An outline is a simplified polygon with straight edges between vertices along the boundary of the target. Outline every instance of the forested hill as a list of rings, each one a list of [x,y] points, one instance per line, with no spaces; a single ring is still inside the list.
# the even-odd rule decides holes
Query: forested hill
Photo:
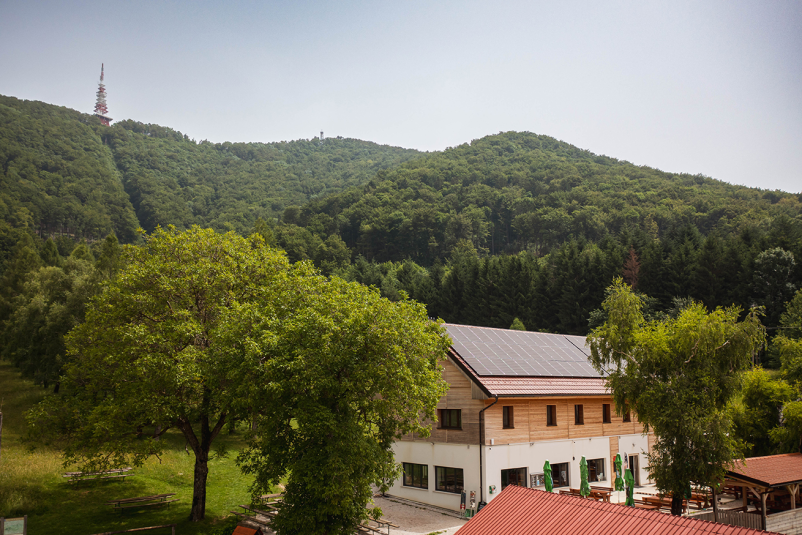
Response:
[[[304,203],[315,197],[365,183],[380,170],[390,168],[422,154],[418,151],[350,139],[304,140],[274,143],[198,143],[169,128],[126,120],[104,128],[94,116],[44,103],[0,96],[0,273],[22,228],[32,230],[40,235],[95,240],[113,231],[123,243],[135,240],[138,225],[147,230],[171,224],[184,228],[193,224],[246,233],[258,218],[269,219],[281,214],[287,205]]]
[[[430,315],[450,322],[508,328],[517,317],[528,330],[586,334],[613,278],[622,276],[639,291],[649,296],[647,307],[653,314],[667,314],[692,298],[710,307],[764,305],[770,334],[775,334],[785,303],[802,284],[802,195],[730,185],[704,176],[672,174],[587,152],[549,137],[526,133],[504,133],[413,160],[378,175],[366,185],[285,210],[282,223],[274,229],[275,240],[295,260],[310,258],[326,271],[380,288],[385,297],[400,298],[401,291],[426,304]]]
[[[363,185],[379,171],[393,167],[422,154],[418,151],[352,139],[334,138],[272,143],[196,143],[180,133],[163,127],[122,120],[103,132],[103,138],[110,147],[142,227],[149,231],[160,225],[173,224],[182,229],[195,224],[220,230],[234,230],[241,233],[249,232],[257,218],[271,219],[281,215],[286,206],[304,203],[312,199],[350,187]]]
[[[8,253],[19,238],[16,229],[34,230],[38,233],[86,237],[91,240],[104,237],[112,231],[123,241],[134,240],[138,222],[128,197],[119,178],[111,152],[98,135],[100,124],[95,118],[64,107],[0,96],[0,256],[0,271],[7,258]]]
[[[470,242],[478,251],[493,254],[530,250],[539,256],[572,237],[596,241],[606,236],[639,230],[655,238],[689,223],[705,235],[715,230],[726,234],[751,224],[762,224],[782,214],[796,220],[801,215],[802,195],[735,186],[700,175],[673,174],[594,154],[543,135],[510,132],[483,138],[445,151],[430,154],[381,173],[366,186],[310,202],[301,209],[288,209],[283,222],[309,228],[319,234],[338,233],[354,252],[375,261],[410,259],[427,266],[437,259],[446,259],[460,239]]]
[[[95,117],[57,106],[0,96],[0,276],[16,281],[13,291],[0,289],[0,302],[11,303],[36,259],[68,255],[82,238],[97,246],[97,239],[113,231],[122,243],[135,240],[138,225],[149,231],[158,225],[199,226],[248,234],[255,228],[287,252],[291,261],[311,259],[325,272],[379,287],[389,298],[399,298],[402,291],[427,304],[430,315],[456,323],[508,327],[517,316],[528,329],[583,334],[613,277],[624,275],[633,286],[656,299],[649,306],[662,313],[674,306],[674,298],[694,298],[708,306],[764,304],[766,326],[776,326],[789,293],[802,285],[802,195],[736,186],[699,175],[674,174],[591,153],[544,135],[509,132],[490,136],[440,152],[426,153],[351,139],[304,140],[275,143],[199,143],[169,128],[125,120],[104,128]]]

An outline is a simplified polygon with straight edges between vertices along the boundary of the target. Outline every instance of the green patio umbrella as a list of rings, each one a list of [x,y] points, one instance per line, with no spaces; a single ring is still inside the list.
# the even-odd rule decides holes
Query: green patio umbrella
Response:
[[[620,491],[624,490],[624,482],[621,476],[623,472],[622,467],[622,460],[620,454],[617,454],[614,462],[615,468],[616,476],[614,484],[614,488],[616,491]]]
[[[626,482],[626,500],[625,505],[634,507],[634,478],[630,469],[626,469],[624,478]]]
[[[589,496],[591,491],[588,480],[588,469],[587,462],[585,456],[582,456],[580,463],[580,476],[581,480],[580,487],[580,495],[586,498]]]
[[[553,492],[552,469],[548,460],[546,460],[544,466],[544,478],[545,490],[548,492]]]

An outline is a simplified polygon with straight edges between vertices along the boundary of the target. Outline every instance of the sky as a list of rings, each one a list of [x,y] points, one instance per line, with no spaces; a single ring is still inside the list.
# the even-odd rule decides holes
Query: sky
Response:
[[[0,94],[65,106],[92,113],[101,63],[105,63],[109,116],[172,127],[197,140],[267,142],[324,136],[342,136],[428,151],[441,150],[503,131],[527,131],[548,135],[593,152],[668,171],[701,174],[736,184],[802,192],[802,2],[796,0],[718,1],[474,1],[225,1],[76,1],[0,0]]]

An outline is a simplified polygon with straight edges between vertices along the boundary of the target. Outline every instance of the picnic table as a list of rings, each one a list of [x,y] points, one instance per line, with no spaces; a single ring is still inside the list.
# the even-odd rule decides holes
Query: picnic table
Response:
[[[644,496],[643,501],[647,503],[657,505],[662,508],[671,509],[672,505],[672,499],[668,497],[662,496]],[[683,500],[682,505],[683,509],[685,509],[687,505],[687,500]]]
[[[386,528],[386,535],[390,535],[391,531],[391,527],[399,528],[400,527],[383,518],[376,520],[371,519],[361,524],[358,528],[358,533],[367,533],[375,535],[385,535],[382,530]],[[377,524],[375,527],[371,525],[371,521]]]
[[[178,499],[169,499],[176,494],[174,493],[164,493],[155,495],[120,499],[104,502],[108,505],[112,506],[115,511],[123,511],[130,508],[153,507],[157,507],[165,505],[169,506],[170,503],[178,501]]]
[[[133,469],[130,467],[127,467],[95,472],[65,472],[62,477],[67,478],[70,483],[76,483],[82,481],[106,480],[111,479],[122,479],[124,482],[124,478],[133,476],[133,474],[129,472]]]
[[[283,500],[284,493],[276,493],[272,494],[267,494],[260,496],[259,500],[261,504],[275,503]]]

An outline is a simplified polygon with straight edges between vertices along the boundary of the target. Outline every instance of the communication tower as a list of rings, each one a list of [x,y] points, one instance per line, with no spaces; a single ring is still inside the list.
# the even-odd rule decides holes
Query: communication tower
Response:
[[[106,94],[104,82],[104,66],[102,63],[101,69],[100,82],[99,80],[97,95],[97,99],[94,111],[95,115],[99,118],[102,124],[106,126],[110,126],[110,123],[113,119],[107,116],[108,110],[106,100]]]

